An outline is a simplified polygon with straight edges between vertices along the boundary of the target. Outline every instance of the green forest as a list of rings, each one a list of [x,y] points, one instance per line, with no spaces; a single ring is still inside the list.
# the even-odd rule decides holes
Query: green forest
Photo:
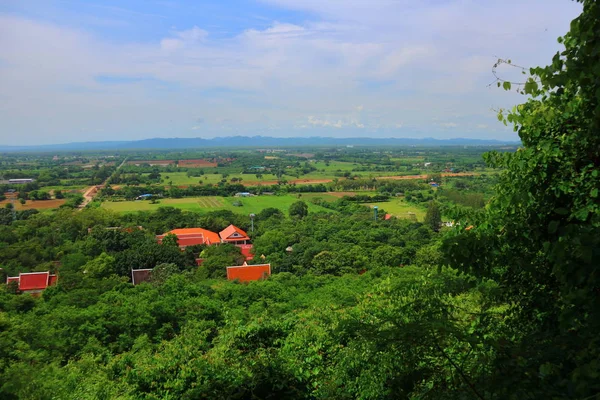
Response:
[[[167,207],[123,215],[92,206],[79,210],[67,206],[51,212],[3,210],[0,214],[0,265],[3,278],[27,271],[56,271],[59,281],[37,297],[17,293],[13,283],[0,287],[0,399],[17,399],[567,399],[590,400],[600,396],[600,2],[581,0],[583,11],[560,42],[565,48],[548,65],[524,70],[523,83],[498,80],[498,87],[522,92],[524,103],[498,113],[499,122],[514,127],[523,145],[515,152],[488,152],[484,157],[487,166],[499,169],[492,196],[465,196],[457,189],[474,183],[464,180],[442,194],[451,202],[429,201],[425,221],[378,217],[366,206],[346,197],[323,205],[326,211],[310,211],[301,197],[284,212],[275,207],[265,208],[253,218],[226,210],[198,213]],[[182,252],[174,241],[157,244],[155,236],[175,228],[200,227],[218,232],[231,223],[249,232],[254,245],[255,263],[267,262],[274,266],[270,278],[245,284],[226,280],[224,267],[244,261],[239,249],[231,245],[188,247]],[[151,281],[132,286],[131,269],[154,268]],[[441,228],[442,215],[456,224]],[[199,254],[206,260],[198,267],[195,261]]]

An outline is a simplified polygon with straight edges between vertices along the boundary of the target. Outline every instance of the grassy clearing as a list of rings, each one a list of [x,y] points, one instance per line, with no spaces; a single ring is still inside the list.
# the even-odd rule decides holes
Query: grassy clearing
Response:
[[[158,204],[153,204],[149,201],[104,202],[101,207],[107,209],[122,213],[129,213],[139,211],[145,211],[156,210],[160,207],[170,206],[190,211],[200,212],[200,213],[219,210],[230,210],[234,212],[244,214],[257,213],[269,207],[277,208],[287,213],[291,204],[299,199],[305,200],[309,207],[309,211],[316,212],[329,210],[311,203],[309,200],[313,197],[320,197],[324,199],[335,198],[326,194],[320,194],[320,196],[312,196],[313,194],[304,194],[299,198],[295,195],[273,196],[260,196],[244,198],[212,196],[202,197],[194,197],[178,199],[162,199]],[[237,202],[241,202],[241,206],[232,205]]]
[[[416,215],[418,221],[423,221],[426,213],[426,209],[410,203],[406,202],[402,199],[393,199],[387,202],[381,202],[365,204],[371,207],[378,206],[380,210],[384,210],[384,212],[391,214],[396,217],[403,218],[408,218],[410,211]]]

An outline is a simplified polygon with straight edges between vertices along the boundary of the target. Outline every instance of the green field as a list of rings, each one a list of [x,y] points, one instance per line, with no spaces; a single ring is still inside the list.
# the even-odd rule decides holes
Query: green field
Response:
[[[402,199],[393,199],[387,202],[381,202],[365,204],[371,207],[378,206],[380,210],[384,210],[385,212],[397,217],[402,218],[408,218],[409,214],[407,213],[411,212],[415,214],[418,221],[422,222],[424,219],[426,213],[426,209],[410,203],[406,202]]]
[[[227,172],[228,175],[226,179],[230,182],[232,178],[242,179],[241,183],[259,184],[262,182],[268,182],[272,183],[278,179],[274,174],[264,173],[259,180],[255,174],[243,174],[238,172],[234,172],[232,168],[220,168],[215,170],[208,170],[203,176],[195,177],[188,177],[186,172],[169,172],[162,173],[163,184],[168,185],[180,186],[195,185],[200,183],[205,184],[216,184],[222,180],[222,173]],[[320,180],[327,179],[332,180],[337,177],[339,178],[340,173],[350,172],[354,175],[365,177],[372,177],[396,175],[407,175],[414,174],[417,172],[403,173],[397,173],[386,171],[368,171],[352,172],[353,169],[362,166],[358,163],[331,161],[328,166],[322,161],[311,163],[317,170],[298,177],[290,175],[284,174],[283,178],[289,181],[296,180]]]
[[[215,184],[219,182],[223,179],[221,173],[216,174],[212,173],[207,173],[199,177],[188,177],[186,172],[171,172],[167,173],[163,173],[162,177],[164,181],[163,184],[169,185],[171,181],[173,186],[179,186],[196,185],[200,183],[204,184]],[[273,181],[277,181],[277,176],[270,174],[263,174],[263,177],[259,181],[255,175],[238,173],[236,174],[231,174],[226,178],[229,182],[233,178],[242,178],[242,184],[246,181],[250,182]]]
[[[104,202],[101,207],[107,209],[122,213],[127,213],[139,211],[143,211],[156,210],[160,207],[170,206],[190,211],[201,212],[206,212],[220,210],[230,210],[234,212],[244,214],[257,213],[266,208],[272,207],[280,209],[287,213],[290,205],[299,199],[297,195],[284,195],[280,196],[259,196],[244,198],[212,196],[183,198],[179,199],[161,199],[157,204],[153,204],[149,201],[140,201]],[[312,194],[301,194],[300,199],[306,201],[310,211],[314,212],[323,211],[331,211],[312,203],[308,200],[315,197],[320,197],[325,200],[332,201],[336,198],[327,194]],[[234,202],[241,202],[242,206],[233,206]]]

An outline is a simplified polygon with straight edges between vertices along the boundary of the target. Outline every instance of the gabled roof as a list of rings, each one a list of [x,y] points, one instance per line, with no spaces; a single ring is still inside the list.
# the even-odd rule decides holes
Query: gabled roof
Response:
[[[56,282],[56,276],[51,274],[47,271],[44,272],[20,273],[19,278],[19,290],[23,291],[32,290],[41,290],[46,288],[50,285]],[[55,277],[51,282],[51,276]]]
[[[184,247],[204,244],[208,245],[220,243],[220,239],[218,234],[214,232],[201,228],[184,228],[180,229],[174,229],[162,235],[156,236],[160,244],[164,237],[169,234],[175,234],[178,238],[178,243],[180,247]]]
[[[9,284],[11,282],[17,282],[18,284],[19,280],[19,277],[17,276],[15,277],[7,277],[6,285],[7,284]]]
[[[241,266],[233,266],[227,267],[227,280],[238,280],[242,282],[246,282],[260,280],[265,278],[271,275],[271,268],[270,264],[249,265],[245,263]]]
[[[223,230],[219,233],[220,238],[225,241],[231,241],[250,240],[246,232],[237,227],[233,225],[229,225],[228,227]]]
[[[174,234],[178,236],[180,235],[193,234],[201,234],[211,243],[217,243],[220,241],[217,233],[201,228],[184,228],[180,229],[174,229],[166,234]]]
[[[149,281],[151,277],[152,269],[132,269],[132,281],[133,285],[135,285],[140,284],[140,283]]]

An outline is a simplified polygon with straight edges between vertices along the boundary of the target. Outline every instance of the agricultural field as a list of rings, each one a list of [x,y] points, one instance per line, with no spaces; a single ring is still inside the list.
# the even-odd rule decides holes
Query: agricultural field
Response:
[[[41,210],[46,209],[52,209],[57,208],[66,203],[66,199],[55,199],[51,200],[37,200],[39,201],[26,200],[25,204],[21,204],[18,200],[13,202],[15,210],[19,211],[23,211],[33,209]],[[4,200],[0,202],[0,209],[11,203],[11,200]]]
[[[296,201],[305,199],[310,211],[316,212],[321,211],[332,211],[311,203],[308,199],[315,197],[319,197],[331,201],[335,200],[335,197],[324,193],[317,196],[314,194],[303,194],[299,197],[295,195],[265,196],[259,196],[243,198],[233,197],[210,196],[202,197],[193,197],[177,199],[161,199],[155,205],[148,201],[141,201],[103,202],[100,207],[122,213],[130,213],[138,211],[149,211],[168,206],[190,211],[201,212],[206,212],[220,210],[230,210],[234,212],[244,214],[257,213],[269,207],[277,208],[287,213],[290,205]],[[233,205],[238,203],[242,203],[239,206]]]
[[[186,172],[170,172],[162,174],[164,184],[171,184],[174,186],[182,186],[197,185],[200,181],[203,184],[218,184],[223,178],[221,173],[214,173],[211,170],[211,173],[206,173],[200,177],[188,176]],[[230,182],[232,178],[242,179],[241,184],[261,184],[262,182],[277,181],[277,176],[270,174],[263,174],[262,179],[257,179],[255,175],[237,173],[235,174],[229,174],[226,179]]]
[[[424,219],[427,210],[423,207],[409,203],[401,199],[394,198],[389,201],[385,202],[368,203],[367,206],[371,207],[378,206],[380,210],[382,210],[387,213],[391,214],[396,217],[401,218],[409,218],[410,213],[414,213],[417,219],[417,221],[422,222]]]

